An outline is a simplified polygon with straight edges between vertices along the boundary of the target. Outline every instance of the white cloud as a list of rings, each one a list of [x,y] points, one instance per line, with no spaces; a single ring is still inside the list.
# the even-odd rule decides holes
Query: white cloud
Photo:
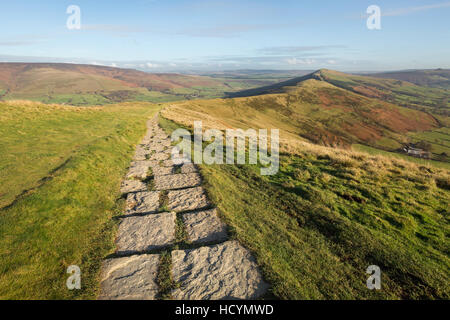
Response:
[[[291,65],[310,65],[315,63],[316,61],[313,59],[305,59],[289,58],[291,59],[287,59],[286,62]]]
[[[436,9],[441,8],[450,7],[450,2],[446,1],[448,2],[444,2],[435,4],[421,6],[404,8],[397,9],[384,12],[382,10],[382,16],[397,16],[406,15],[411,13],[423,11],[432,9]]]

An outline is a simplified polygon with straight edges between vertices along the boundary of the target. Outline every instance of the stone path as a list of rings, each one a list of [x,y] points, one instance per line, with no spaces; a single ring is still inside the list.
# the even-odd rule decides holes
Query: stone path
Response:
[[[172,299],[253,299],[264,295],[269,286],[264,281],[251,254],[235,240],[228,240],[227,227],[220,219],[201,185],[202,179],[195,166],[191,162],[176,167],[170,158],[170,153],[172,149],[170,139],[158,125],[156,118],[147,123],[148,131],[142,142],[137,148],[128,172],[121,186],[121,191],[126,197],[126,209],[120,220],[116,242],[117,249],[114,257],[105,260],[102,267],[100,299],[158,299],[160,294],[157,282],[162,250],[170,250],[172,259],[172,276],[177,285],[171,293]],[[185,250],[174,250],[174,243],[185,240]],[[177,234],[184,234],[186,239],[177,239]]]

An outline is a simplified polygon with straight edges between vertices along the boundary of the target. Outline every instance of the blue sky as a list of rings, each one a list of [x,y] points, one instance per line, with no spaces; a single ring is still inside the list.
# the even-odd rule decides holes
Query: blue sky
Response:
[[[398,0],[393,1],[365,0],[320,1],[218,0],[201,1],[197,0],[139,0],[117,1],[108,0],[34,1],[15,0],[3,4],[0,13],[0,61],[82,62],[134,68],[150,71],[220,70],[233,69],[308,69],[328,68],[347,71],[394,70],[402,69],[450,67],[450,1]],[[381,30],[369,30],[366,26],[366,10],[369,5],[378,5],[381,9]],[[68,15],[65,11],[69,5],[78,5],[81,10],[81,30],[68,30],[66,26]]]

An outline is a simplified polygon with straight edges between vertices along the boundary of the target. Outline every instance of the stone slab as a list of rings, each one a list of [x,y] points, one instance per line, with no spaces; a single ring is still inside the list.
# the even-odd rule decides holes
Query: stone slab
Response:
[[[117,252],[119,254],[130,254],[147,252],[154,249],[160,249],[171,245],[175,240],[176,212],[172,212],[170,213],[153,214],[142,216],[133,216],[122,219],[119,226],[117,240],[116,238]]]
[[[149,168],[149,166],[146,166],[138,163],[134,166],[131,166],[126,176],[126,178],[133,178],[142,179],[142,180],[146,178],[148,174]],[[145,162],[143,161],[142,161],[140,162]]]
[[[181,166],[181,173],[197,173],[198,171],[194,164],[190,163],[186,163]]]
[[[170,154],[169,154],[162,152],[157,152],[159,153],[155,153],[150,156],[149,160],[153,160],[160,161],[168,160],[170,158]]]
[[[98,299],[105,300],[151,300],[156,299],[158,292],[158,286],[156,281],[159,265],[160,255],[154,254],[146,254],[142,255],[137,255],[129,257],[110,259],[105,260],[102,267],[101,284],[101,293]]]
[[[154,176],[169,175],[173,174],[174,172],[174,167],[166,167],[157,165],[153,165],[155,166],[152,166],[152,172]]]
[[[174,281],[179,282],[181,286],[172,292],[173,298],[177,300],[208,300],[231,299],[255,299],[263,295],[268,288],[261,275],[254,260],[249,252],[236,241],[227,241],[227,242],[209,247],[202,247],[190,250],[178,250],[172,251],[172,270]]]
[[[156,213],[159,208],[159,196],[160,192],[156,191],[149,191],[145,192],[141,192],[133,193],[128,194],[126,203],[127,207],[126,212],[127,215],[133,214]]]
[[[135,192],[140,192],[147,191],[147,185],[141,181],[137,180],[126,180],[122,182],[121,188],[120,190],[122,194],[125,194]]]
[[[193,187],[199,186],[201,183],[201,176],[197,173],[192,173],[188,174],[178,174],[159,176],[155,176],[154,182],[154,186],[155,190],[164,190],[177,189]]]
[[[208,210],[186,213],[181,216],[185,225],[189,240],[194,243],[200,243],[225,241],[227,238],[227,233],[225,224],[219,219],[216,208]]]
[[[202,209],[208,207],[210,203],[207,198],[205,191],[202,187],[195,187],[191,188],[171,191],[168,192],[168,206],[171,211],[180,212],[185,211]]]

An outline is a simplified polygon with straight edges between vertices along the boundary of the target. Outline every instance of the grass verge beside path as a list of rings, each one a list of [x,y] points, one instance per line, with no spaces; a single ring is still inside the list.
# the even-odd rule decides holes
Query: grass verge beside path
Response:
[[[448,252],[450,181],[448,171],[417,165],[400,160],[305,144],[294,153],[282,155],[279,174],[272,176],[261,176],[258,167],[254,165],[201,165],[200,169],[210,198],[218,208],[232,235],[253,252],[265,277],[272,285],[271,291],[277,297],[283,299],[448,299],[450,295],[448,286],[450,263]],[[382,290],[369,291],[366,286],[368,275],[366,271],[369,265],[378,265],[382,271]],[[177,126],[172,121],[161,119],[160,124],[170,132]]]
[[[0,158],[2,181],[8,188],[1,189],[2,209],[0,215],[0,299],[94,299],[98,292],[99,268],[104,257],[114,249],[113,238],[116,223],[112,217],[119,214],[123,204],[120,200],[119,186],[129,164],[136,145],[146,132],[146,120],[158,110],[157,106],[146,103],[121,104],[105,107],[79,108],[43,105],[36,103],[23,102],[19,103],[1,103],[0,121],[2,134]],[[68,265],[78,265],[81,269],[81,290],[68,290],[66,286]],[[20,197],[16,197],[26,189],[31,189]],[[13,189],[14,183],[21,187]]]

